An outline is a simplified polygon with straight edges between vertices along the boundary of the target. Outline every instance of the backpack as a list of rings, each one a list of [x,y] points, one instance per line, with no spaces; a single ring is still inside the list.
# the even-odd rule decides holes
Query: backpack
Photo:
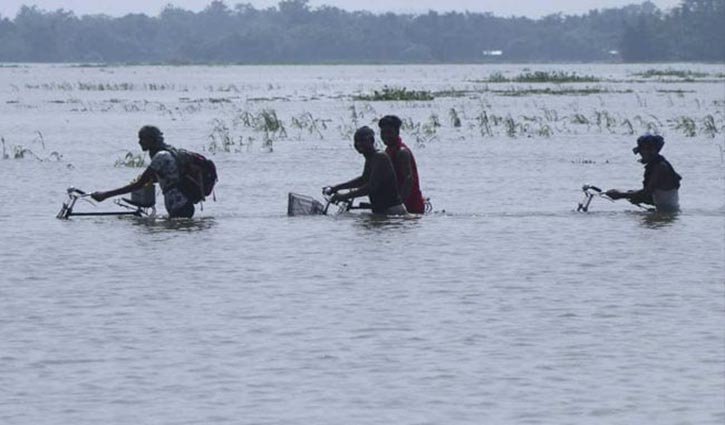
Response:
[[[168,147],[167,150],[176,158],[181,180],[179,184],[181,190],[192,203],[198,203],[204,201],[206,197],[212,194],[215,185],[218,180],[215,164],[204,156],[198,153],[176,148]]]

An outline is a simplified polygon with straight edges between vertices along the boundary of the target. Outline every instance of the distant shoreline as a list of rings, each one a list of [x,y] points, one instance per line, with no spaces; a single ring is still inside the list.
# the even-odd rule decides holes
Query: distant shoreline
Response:
[[[39,62],[0,62],[0,68],[10,68],[35,65],[61,65],[70,67],[85,68],[124,67],[149,67],[158,66],[181,67],[205,66],[210,67],[245,66],[253,67],[278,66],[402,66],[466,66],[479,65],[483,66],[494,65],[500,66],[513,65],[672,65],[676,64],[725,65],[725,61],[656,61],[648,62],[594,61],[590,62],[580,61],[536,61],[482,62],[303,62],[295,63],[291,62],[249,63],[227,62],[139,62],[55,62]]]

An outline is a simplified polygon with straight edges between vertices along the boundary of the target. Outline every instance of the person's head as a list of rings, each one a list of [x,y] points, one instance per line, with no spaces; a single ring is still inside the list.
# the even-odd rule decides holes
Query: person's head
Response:
[[[664,145],[664,138],[659,135],[646,134],[641,136],[637,139],[637,146],[633,149],[633,153],[641,155],[641,162],[646,163],[652,158],[659,154],[660,151]]]
[[[399,141],[399,134],[402,123],[401,119],[394,115],[386,115],[379,120],[378,125],[380,129],[380,136],[386,146],[396,146]]]
[[[163,133],[158,129],[160,128],[150,125],[146,125],[141,128],[138,133],[139,143],[143,151],[147,151],[157,149],[164,144],[164,140]]]
[[[370,127],[364,126],[356,130],[354,137],[354,146],[357,151],[362,154],[366,155],[370,153],[375,152],[375,133]]]

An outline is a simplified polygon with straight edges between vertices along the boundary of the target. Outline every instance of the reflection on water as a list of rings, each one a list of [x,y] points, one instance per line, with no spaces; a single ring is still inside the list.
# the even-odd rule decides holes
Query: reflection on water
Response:
[[[131,221],[133,225],[150,233],[173,232],[173,231],[192,232],[202,231],[210,229],[217,225],[217,220],[213,217],[175,218],[171,219],[167,217],[152,217],[136,218]]]
[[[646,227],[655,229],[669,226],[676,222],[677,222],[680,212],[663,212],[652,211],[648,212],[640,212],[638,215],[640,216],[641,224]]]
[[[401,216],[387,216],[378,214],[366,213],[359,213],[345,215],[353,219],[354,226],[360,229],[376,231],[404,231],[407,229],[412,228],[419,220],[424,219],[424,217],[415,215]]]

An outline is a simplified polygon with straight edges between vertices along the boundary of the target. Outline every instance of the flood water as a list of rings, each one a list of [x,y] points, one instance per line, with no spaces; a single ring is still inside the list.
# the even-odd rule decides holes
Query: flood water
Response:
[[[0,177],[3,198],[0,208],[0,424],[18,424],[722,424],[725,420],[725,274],[724,85],[722,65],[661,65],[333,66],[283,67],[84,67],[65,65],[0,66],[0,135],[4,140]],[[128,152],[139,153],[135,132],[144,124],[159,125],[170,144],[204,153],[215,161],[220,175],[215,202],[207,202],[192,220],[151,219],[104,217],[55,218],[69,185],[89,191],[116,189],[144,170],[119,164]],[[352,131],[392,112],[408,121],[401,134],[416,156],[424,195],[431,198],[435,212],[419,218],[380,218],[365,214],[286,217],[288,191],[321,198],[320,188],[359,176],[364,161],[351,147]],[[638,134],[654,129],[666,137],[663,153],[682,176],[681,214],[661,217],[626,203],[595,198],[588,213],[575,212],[583,184],[628,190],[640,187],[643,168],[631,151]],[[599,82],[548,84],[484,81],[495,72],[511,78],[533,70],[596,76]],[[386,102],[353,99],[387,86],[436,92],[435,100]],[[264,110],[276,112],[286,132],[267,134],[252,122]],[[648,69],[692,71],[695,79],[641,77]],[[95,206],[79,202],[79,211],[118,211],[110,200]]]

